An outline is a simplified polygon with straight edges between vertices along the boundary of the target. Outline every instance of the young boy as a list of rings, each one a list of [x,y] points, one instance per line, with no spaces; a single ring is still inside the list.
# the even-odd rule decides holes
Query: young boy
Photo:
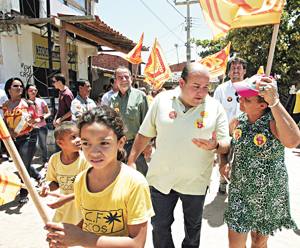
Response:
[[[80,150],[81,147],[79,135],[79,131],[75,123],[67,120],[55,129],[54,134],[57,145],[61,148],[61,151],[53,154],[49,160],[46,178],[48,185],[44,186],[40,194],[43,197],[47,196],[48,192],[60,189],[60,193],[66,195],[72,194],[74,192],[73,185],[77,174],[89,167],[88,164]],[[78,224],[82,218],[79,210],[75,206],[74,201],[70,201],[57,209],[53,218],[53,222],[62,222],[72,224]]]

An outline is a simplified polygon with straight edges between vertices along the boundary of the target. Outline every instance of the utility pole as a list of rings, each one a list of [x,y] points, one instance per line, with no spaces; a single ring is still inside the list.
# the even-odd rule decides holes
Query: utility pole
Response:
[[[199,4],[199,2],[195,0],[187,0],[184,2],[176,2],[175,0],[175,5],[186,5],[187,7],[186,27],[187,36],[186,49],[187,64],[190,64],[191,58],[191,53],[190,36],[191,23],[190,10],[190,5],[193,4]]]
[[[48,24],[47,22],[47,32],[48,50],[48,57],[49,69],[48,71],[51,76],[52,76],[53,70],[53,66],[52,49],[53,45],[52,40],[52,29],[50,21]],[[49,94],[49,89],[52,89],[51,92],[52,93],[53,93],[53,87],[51,82],[50,84],[50,80],[52,80],[48,77],[48,73],[45,75],[47,75],[46,77],[48,81],[47,83],[48,85],[47,93],[50,100],[51,107],[53,112],[52,113],[54,117],[56,112],[55,105],[55,96],[52,94]],[[50,0],[46,0],[46,4],[47,18],[50,18],[51,16],[50,4]]]

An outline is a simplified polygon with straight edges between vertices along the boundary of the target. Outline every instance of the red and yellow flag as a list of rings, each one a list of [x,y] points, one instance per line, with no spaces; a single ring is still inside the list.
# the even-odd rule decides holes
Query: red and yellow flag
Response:
[[[255,26],[270,24],[276,24],[280,23],[281,14],[285,1],[283,0],[199,0],[202,9],[206,20],[211,28],[213,33],[214,37],[217,38],[223,35],[231,29],[235,28]]]
[[[23,184],[20,181],[20,180],[16,174],[9,172],[4,171],[0,171],[0,206],[9,202],[13,201]]]
[[[4,122],[4,121],[0,115],[0,139],[6,139],[10,137],[10,135],[5,123]]]
[[[156,38],[150,54],[148,61],[144,70],[145,80],[147,82],[152,85],[155,90],[157,90],[161,88],[165,81],[167,81],[170,77],[171,79],[171,71],[163,55],[162,50]]]
[[[143,32],[142,34],[139,41],[136,45],[129,53],[124,56],[124,60],[125,59],[131,63],[134,64],[140,64],[142,62],[141,53],[143,44],[144,34]]]
[[[210,73],[211,78],[215,78],[226,73],[226,70],[229,56],[231,43],[229,42],[227,46],[225,48],[218,52],[212,55],[210,55],[200,60],[199,63],[200,63],[208,68]]]

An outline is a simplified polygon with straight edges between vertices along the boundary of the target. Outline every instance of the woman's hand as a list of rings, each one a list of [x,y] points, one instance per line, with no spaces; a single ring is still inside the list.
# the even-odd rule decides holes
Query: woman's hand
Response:
[[[269,77],[262,77],[260,81],[257,83],[259,91],[259,95],[264,98],[264,99],[268,104],[269,106],[273,106],[279,100],[279,96],[276,88],[274,79],[273,79]]]
[[[224,178],[228,180],[229,179],[230,171],[231,168],[229,164],[228,163],[224,165],[221,165],[219,168],[220,175]]]

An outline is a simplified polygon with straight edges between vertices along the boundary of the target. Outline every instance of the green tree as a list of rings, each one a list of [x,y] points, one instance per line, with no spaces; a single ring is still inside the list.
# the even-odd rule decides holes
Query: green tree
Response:
[[[282,96],[287,96],[288,88],[290,85],[300,82],[300,0],[288,0],[285,6],[281,21],[276,47],[271,74],[275,74],[280,75],[280,80],[278,80],[279,90]],[[231,41],[231,56],[234,52],[240,57],[244,58],[248,63],[248,76],[255,74],[259,66],[262,65],[266,66],[273,29],[273,25],[266,25],[264,26],[243,28],[231,30],[226,37],[216,41],[212,40],[194,40],[193,42],[200,47],[201,52],[199,54],[200,58],[214,53],[225,47],[228,42]]]

